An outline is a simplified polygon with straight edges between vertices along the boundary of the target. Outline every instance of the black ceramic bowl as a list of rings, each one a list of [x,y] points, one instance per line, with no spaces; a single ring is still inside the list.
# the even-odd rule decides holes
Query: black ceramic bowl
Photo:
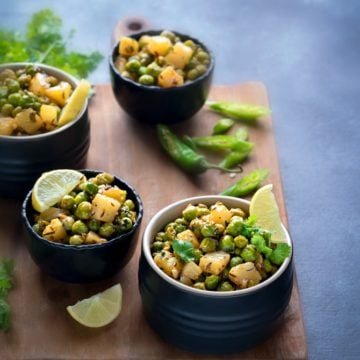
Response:
[[[194,80],[181,86],[172,88],[162,88],[155,86],[148,86],[140,84],[130,79],[122,77],[115,65],[115,61],[118,54],[119,43],[114,46],[110,58],[110,73],[113,92],[119,104],[128,115],[140,121],[150,124],[162,123],[169,124],[180,122],[189,118],[200,110],[207,98],[211,84],[214,67],[214,58],[210,50],[198,40],[189,36],[177,32],[173,32],[182,39],[189,39],[202,46],[210,55],[211,61],[205,74]],[[146,31],[130,35],[137,40],[143,35],[159,35],[162,31]]]
[[[23,136],[6,136],[0,135],[0,196],[13,197],[22,198],[42,172],[58,168],[80,168],[84,166],[90,142],[90,125],[87,112],[88,106],[87,100],[85,105],[78,117],[73,121],[60,128],[44,134]],[[68,82],[75,88],[79,81],[72,76],[58,69],[45,65],[35,64],[47,73]],[[5,69],[9,68],[15,70],[26,67],[27,63],[0,64],[0,72]]]
[[[134,201],[135,206],[138,216],[136,221],[131,231],[111,239],[107,242],[102,244],[86,245],[77,246],[57,243],[49,241],[37,234],[32,228],[32,220],[34,212],[31,202],[31,190],[27,195],[22,206],[22,220],[27,234],[28,246],[29,251],[35,263],[47,274],[65,282],[78,283],[86,283],[98,281],[111,277],[127,264],[133,254],[138,238],[138,233],[142,219],[143,213],[143,207],[142,202],[138,194],[131,185],[116,176],[113,184],[127,191],[127,197]],[[88,177],[95,176],[102,171],[87,170],[79,170]]]
[[[292,290],[293,276],[292,258],[287,258],[275,274],[257,285],[246,289],[227,292],[213,292],[196,289],[183,284],[171,278],[158,268],[151,255],[150,245],[156,233],[168,223],[181,215],[181,211],[190,203],[195,204],[201,203],[209,205],[219,201],[230,207],[239,207],[248,212],[249,201],[223,196],[200,196],[179,201],[163,209],[152,218],[144,231],[139,270],[139,287],[145,314],[152,328],[167,341],[174,345],[196,353],[223,354],[241,351],[260,343],[275,331],[289,302]],[[286,230],[288,244],[292,244],[290,237]]]

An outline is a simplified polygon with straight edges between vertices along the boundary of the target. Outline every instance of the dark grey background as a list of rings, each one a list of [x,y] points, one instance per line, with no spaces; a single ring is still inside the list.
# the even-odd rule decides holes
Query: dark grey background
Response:
[[[360,269],[359,260],[360,238],[359,144],[360,100],[360,1],[312,0],[283,1],[277,0],[218,1],[182,0],[81,1],[69,0],[55,1],[1,0],[0,13],[1,27],[23,30],[32,13],[45,7],[51,7],[63,18],[65,28],[77,30],[71,45],[81,51],[99,50],[105,55],[109,51],[111,33],[116,22],[123,17],[137,15],[145,17],[158,27],[182,31],[199,38],[212,49],[216,57],[215,84],[228,84],[256,79],[264,82],[268,89],[272,105],[276,136],[290,227],[295,246],[295,262],[301,295],[310,359],[360,359],[360,305]],[[95,83],[109,82],[107,64],[105,60],[89,80]]]

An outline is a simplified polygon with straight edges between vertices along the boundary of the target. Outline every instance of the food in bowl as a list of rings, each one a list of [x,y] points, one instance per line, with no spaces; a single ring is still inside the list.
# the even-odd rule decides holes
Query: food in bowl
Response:
[[[65,80],[49,74],[43,69],[35,65],[29,64],[19,69],[6,68],[0,72],[0,135],[11,136],[32,135],[45,133],[53,130],[76,118],[85,103],[89,89],[89,84],[84,81],[80,83],[80,87],[73,98],[71,106],[68,102],[75,93],[74,88],[71,83]]]
[[[163,88],[167,88],[180,86],[187,82],[192,81],[196,79],[207,72],[210,64],[210,54],[199,44],[190,39],[182,38],[170,31],[164,30],[158,35],[142,35],[138,40],[134,38],[125,36],[120,39],[118,55],[115,61],[115,66],[123,77],[129,78],[143,85],[157,86]]]
[[[44,193],[47,189],[41,189],[41,185],[35,184],[32,195],[33,207],[43,211],[34,213],[34,223],[32,227],[35,232],[47,240],[53,242],[78,246],[82,245],[99,244],[105,243],[115,237],[131,231],[138,217],[134,201],[129,198],[126,190],[114,184],[114,176],[104,172],[89,177],[74,170],[57,170],[46,174],[40,179],[45,185],[56,182],[59,176],[68,178],[67,185],[73,178],[75,187],[69,192],[64,195],[53,205],[45,208],[37,198],[38,194]]]
[[[228,208],[223,202],[218,201],[211,205],[206,205],[201,203],[194,205],[190,203],[182,211],[181,216],[167,223],[155,236],[151,245],[151,251],[155,264],[170,277],[196,289],[212,291],[231,291],[249,288],[258,284],[274,274],[291,252],[291,247],[285,243],[279,243],[275,244],[271,242],[271,232],[257,226],[254,217],[248,217],[242,209],[237,207]]]

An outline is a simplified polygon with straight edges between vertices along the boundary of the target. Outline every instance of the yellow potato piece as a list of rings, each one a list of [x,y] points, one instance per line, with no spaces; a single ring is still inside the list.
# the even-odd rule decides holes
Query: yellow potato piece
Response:
[[[188,64],[193,54],[193,50],[189,47],[184,44],[185,43],[177,42],[173,47],[167,55],[166,54],[165,60],[169,65],[173,65],[175,68],[182,69]]]
[[[41,118],[34,110],[30,108],[20,112],[16,115],[15,120],[18,126],[25,132],[30,135],[35,133],[42,127],[43,123],[42,119]]]
[[[110,188],[103,191],[102,194],[109,197],[114,199],[118,201],[122,204],[126,199],[127,193],[126,191],[121,189],[116,186],[114,186]]]
[[[169,66],[168,66],[161,72],[158,78],[158,85],[161,87],[165,88],[169,88],[183,85],[184,81],[183,77],[179,74],[177,73],[173,67]]]
[[[160,36],[152,36],[149,40],[147,44],[147,48],[150,53],[155,56],[162,56],[166,55],[169,51],[171,49],[172,45],[171,41],[166,37],[162,36],[158,35]]]
[[[11,117],[7,117],[1,118],[0,116],[0,135],[4,135],[7,136],[11,135],[16,128],[17,128],[17,124],[15,119]]]
[[[47,130],[54,128],[57,122],[57,118],[59,110],[60,109],[56,106],[43,104],[40,109],[39,115],[45,124]]]
[[[30,91],[36,95],[40,96],[44,96],[46,94],[46,90],[50,87],[49,83],[46,81],[47,77],[48,76],[43,73],[37,72],[32,78],[29,85],[29,91]]]
[[[112,223],[121,205],[117,200],[101,194],[97,194],[92,201],[92,218],[100,221]]]
[[[119,54],[126,57],[129,57],[137,54],[139,49],[139,46],[138,41],[132,38],[128,37],[123,36],[125,37],[121,37],[119,47]]]
[[[45,90],[45,95],[52,101],[57,104],[61,106],[61,107],[64,106],[72,91],[72,87],[71,86],[68,82],[62,81],[57,85],[49,88]]]

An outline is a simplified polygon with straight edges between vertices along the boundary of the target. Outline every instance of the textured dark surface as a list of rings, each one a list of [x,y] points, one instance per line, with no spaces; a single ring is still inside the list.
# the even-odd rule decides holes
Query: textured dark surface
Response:
[[[360,357],[359,326],[360,269],[358,265],[360,192],[358,182],[360,174],[358,157],[360,136],[359,125],[360,7],[360,1],[318,0],[286,1],[272,0],[222,1],[188,0],[176,1],[100,1],[90,0],[86,2],[65,0],[54,3],[48,1],[2,0],[0,9],[1,25],[23,30],[26,22],[34,11],[50,6],[63,18],[66,28],[76,28],[76,34],[71,44],[79,50],[88,51],[98,49],[106,54],[110,49],[110,36],[116,22],[126,16],[144,16],[159,28],[172,28],[192,35],[207,43],[216,56],[214,84],[228,84],[257,79],[265,83],[270,95],[290,229],[296,249],[295,258],[308,341],[310,359],[356,359]],[[109,82],[107,62],[105,61],[89,79],[96,83]]]

